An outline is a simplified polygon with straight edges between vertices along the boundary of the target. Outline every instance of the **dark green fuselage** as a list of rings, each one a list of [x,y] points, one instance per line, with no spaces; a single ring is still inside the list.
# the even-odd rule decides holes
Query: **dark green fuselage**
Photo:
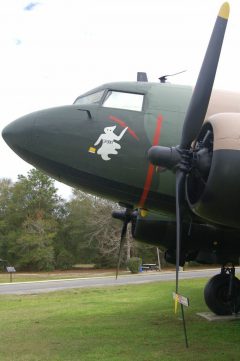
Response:
[[[77,104],[44,110],[22,117],[14,122],[15,132],[18,127],[16,139],[12,139],[11,146],[23,159],[46,172],[58,180],[65,183],[108,198],[138,207],[159,209],[175,213],[175,185],[174,175],[170,172],[156,169],[151,173],[147,152],[157,137],[157,144],[168,146],[175,145],[179,143],[185,113],[192,91],[191,87],[152,83],[127,82],[107,84],[93,90],[83,96],[104,90],[104,93],[100,102],[91,104]],[[126,125],[129,129],[117,143],[121,146],[117,154],[109,155],[110,160],[106,161],[96,153],[91,153],[91,147],[97,149],[94,144],[107,127],[115,127],[114,134],[119,135]],[[104,98],[109,90],[145,95],[141,111],[114,108],[102,106]]]

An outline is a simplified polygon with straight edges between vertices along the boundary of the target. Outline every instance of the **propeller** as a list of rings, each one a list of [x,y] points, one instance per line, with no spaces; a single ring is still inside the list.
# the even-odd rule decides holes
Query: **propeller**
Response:
[[[216,20],[208,46],[205,55],[192,96],[186,114],[183,126],[180,146],[172,147],[154,146],[149,149],[148,156],[150,162],[154,165],[166,168],[176,172],[176,294],[178,294],[179,286],[179,268],[181,248],[181,241],[182,211],[185,201],[185,184],[186,176],[191,170],[194,165],[200,172],[201,168],[200,159],[202,157],[194,157],[194,152],[199,151],[191,149],[191,144],[197,137],[200,132],[207,110],[211,94],[217,68],[223,41],[229,15],[229,3],[224,3],[221,7]],[[181,303],[186,345],[188,347],[183,307]],[[196,160],[193,166],[193,159]]]
[[[123,248],[125,244],[126,240],[127,228],[129,222],[131,222],[132,218],[133,211],[132,208],[126,208],[126,210],[124,211],[118,210],[120,211],[113,211],[112,213],[112,217],[118,219],[120,219],[123,223],[122,229],[121,232],[120,243],[119,247],[118,260],[116,270],[116,280],[118,277],[119,271],[122,255]]]

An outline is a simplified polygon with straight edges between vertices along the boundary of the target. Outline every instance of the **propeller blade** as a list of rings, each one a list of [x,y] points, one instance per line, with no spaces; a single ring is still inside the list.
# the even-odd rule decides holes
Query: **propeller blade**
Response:
[[[117,266],[116,271],[116,280],[117,280],[119,272],[120,265],[122,253],[123,247],[125,243],[126,239],[127,227],[129,221],[127,217],[126,216],[125,222],[124,220],[123,227],[121,233],[120,243],[119,250]]]
[[[206,114],[215,77],[216,72],[221,50],[230,10],[228,2],[227,2],[222,5],[218,14],[208,46],[202,65],[190,103],[188,108],[183,127],[182,136],[180,147],[182,149],[189,149],[193,140],[195,139],[200,131],[203,122]]]
[[[176,294],[178,294],[179,288],[179,270],[180,262],[181,242],[181,235],[182,215],[182,211],[185,193],[185,182],[186,174],[183,170],[178,169],[176,173]],[[183,324],[183,326],[185,341],[186,348],[188,348],[188,341],[186,327],[183,305],[181,303],[181,309]],[[177,305],[175,300],[175,313],[176,311],[176,305]]]

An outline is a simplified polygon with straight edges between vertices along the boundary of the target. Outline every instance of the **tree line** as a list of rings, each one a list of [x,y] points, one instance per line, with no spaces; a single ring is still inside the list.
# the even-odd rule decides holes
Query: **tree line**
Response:
[[[69,269],[76,264],[94,264],[98,267],[115,267],[117,260],[122,223],[112,218],[111,213],[118,206],[114,203],[78,190],[73,189],[71,198],[67,201],[60,197],[52,179],[38,170],[33,169],[28,172],[27,176],[19,175],[16,182],[4,178],[0,179],[0,257],[4,262],[15,266],[18,271],[48,271],[56,269]],[[124,251],[123,265],[131,255],[142,257],[144,262],[151,262],[156,261],[156,248],[133,241],[129,230]]]

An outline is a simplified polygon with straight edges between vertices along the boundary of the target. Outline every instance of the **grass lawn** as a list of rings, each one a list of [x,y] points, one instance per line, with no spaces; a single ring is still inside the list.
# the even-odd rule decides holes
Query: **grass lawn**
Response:
[[[186,350],[182,330],[182,324],[173,313],[173,303],[171,294],[174,289],[174,282],[161,282],[152,284],[90,289],[80,289],[46,294],[19,296],[1,296],[0,301],[0,361],[128,361],[132,360],[143,361],[198,361],[203,360],[212,361],[239,360],[240,348],[240,321],[211,323],[199,318],[195,313],[207,310],[203,300],[202,291],[206,280],[181,281],[181,293],[190,297],[191,306],[186,311],[186,317],[190,348]]]

